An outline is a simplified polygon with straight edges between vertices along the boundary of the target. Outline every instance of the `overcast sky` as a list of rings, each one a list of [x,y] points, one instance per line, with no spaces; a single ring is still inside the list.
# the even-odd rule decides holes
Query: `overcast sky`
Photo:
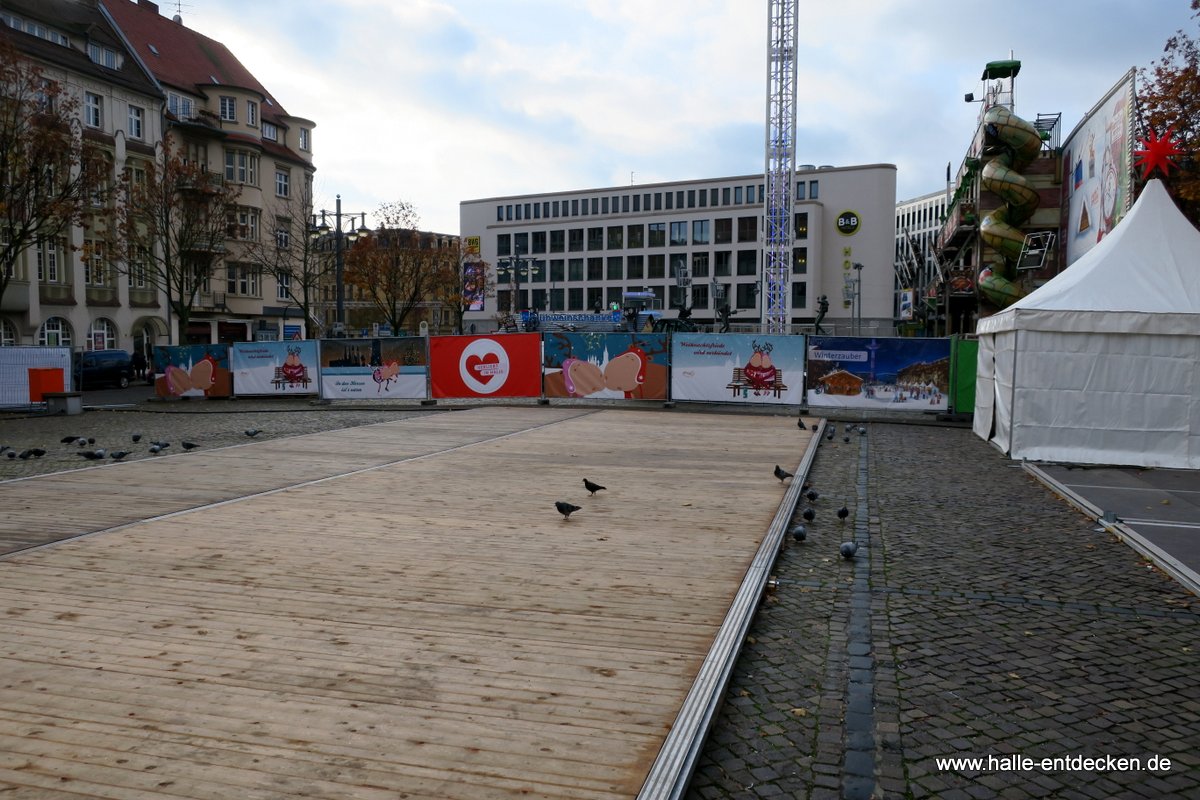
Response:
[[[424,229],[459,234],[458,203],[469,199],[762,173],[765,106],[767,0],[184,0],[184,24],[227,45],[289,111],[317,122],[313,139],[318,207],[330,208],[340,192],[345,212],[374,211],[381,203],[405,199],[416,206]],[[943,189],[947,161],[960,166],[979,108],[963,101],[965,92],[981,93],[981,73],[986,62],[1014,57],[1023,63],[1016,81],[1016,112],[1024,118],[1061,112],[1063,138],[1130,67],[1143,67],[1160,58],[1166,39],[1179,28],[1199,32],[1187,0],[800,0],[797,163],[846,165],[890,162],[898,167],[897,200]],[[163,14],[175,14],[177,3],[159,0]]]

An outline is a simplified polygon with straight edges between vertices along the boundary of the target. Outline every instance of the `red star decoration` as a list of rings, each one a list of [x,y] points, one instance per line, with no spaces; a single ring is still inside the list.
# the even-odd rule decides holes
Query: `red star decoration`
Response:
[[[1145,180],[1156,168],[1166,176],[1170,167],[1178,167],[1174,159],[1184,153],[1172,139],[1173,129],[1168,127],[1161,139],[1152,129],[1141,141],[1142,149],[1134,151],[1135,165],[1142,167],[1142,179]]]

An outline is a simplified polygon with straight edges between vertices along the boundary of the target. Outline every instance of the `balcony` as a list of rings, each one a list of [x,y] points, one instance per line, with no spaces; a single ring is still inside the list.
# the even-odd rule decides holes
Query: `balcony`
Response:
[[[955,253],[977,233],[979,224],[978,212],[974,202],[960,201],[952,207],[945,222],[938,234],[936,242],[936,250],[943,255],[950,255]]]

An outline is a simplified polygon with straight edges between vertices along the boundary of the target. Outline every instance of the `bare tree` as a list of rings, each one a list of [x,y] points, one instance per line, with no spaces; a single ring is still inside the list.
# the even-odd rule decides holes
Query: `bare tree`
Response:
[[[305,195],[296,199],[281,198],[264,208],[263,218],[274,226],[257,241],[244,243],[243,258],[255,265],[264,274],[273,276],[281,289],[299,309],[305,328],[305,338],[314,338],[316,331],[311,330],[320,300],[321,288],[330,282],[336,271],[335,261],[324,253],[320,241],[310,236],[310,223],[311,197],[305,189]]]
[[[222,175],[208,171],[198,164],[190,163],[175,155],[167,154],[143,174],[126,173],[124,183],[124,202],[119,205],[117,230],[122,247],[118,248],[125,257],[117,266],[124,272],[136,272],[149,283],[164,292],[181,334],[185,332],[200,293],[208,289],[216,266],[225,256],[227,238],[239,238],[237,201],[240,191],[238,186],[226,182]]]
[[[15,276],[15,264],[22,253],[40,242],[56,242],[73,226],[102,215],[110,193],[111,160],[103,147],[84,138],[78,100],[66,94],[57,82],[46,79],[37,66],[22,58],[7,39],[0,39],[0,172],[4,188],[0,200],[0,300]]]
[[[382,205],[374,216],[380,223],[380,229],[356,241],[345,258],[344,280],[360,289],[361,295],[396,332],[404,330],[409,320],[420,316],[432,306],[436,306],[439,282],[443,280],[448,265],[453,265],[456,271],[459,256],[457,247],[447,246],[446,237],[419,230],[419,218],[411,204],[400,201]]]

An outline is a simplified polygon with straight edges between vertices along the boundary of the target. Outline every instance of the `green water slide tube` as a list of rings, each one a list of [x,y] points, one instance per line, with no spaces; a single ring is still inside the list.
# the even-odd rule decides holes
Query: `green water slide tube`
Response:
[[[981,185],[985,190],[995,193],[1005,204],[983,217],[980,224],[980,234],[985,243],[1000,253],[1006,262],[995,264],[981,272],[978,284],[980,292],[997,306],[1004,308],[1024,294],[1012,280],[1016,271],[1009,265],[1015,264],[1022,250],[1024,235],[1020,228],[1033,214],[1040,204],[1038,193],[1021,173],[1038,155],[1042,143],[1040,134],[1034,125],[1012,113],[1007,107],[999,105],[986,109],[984,123],[991,138],[1002,147],[1002,152],[984,166],[981,175]]]

